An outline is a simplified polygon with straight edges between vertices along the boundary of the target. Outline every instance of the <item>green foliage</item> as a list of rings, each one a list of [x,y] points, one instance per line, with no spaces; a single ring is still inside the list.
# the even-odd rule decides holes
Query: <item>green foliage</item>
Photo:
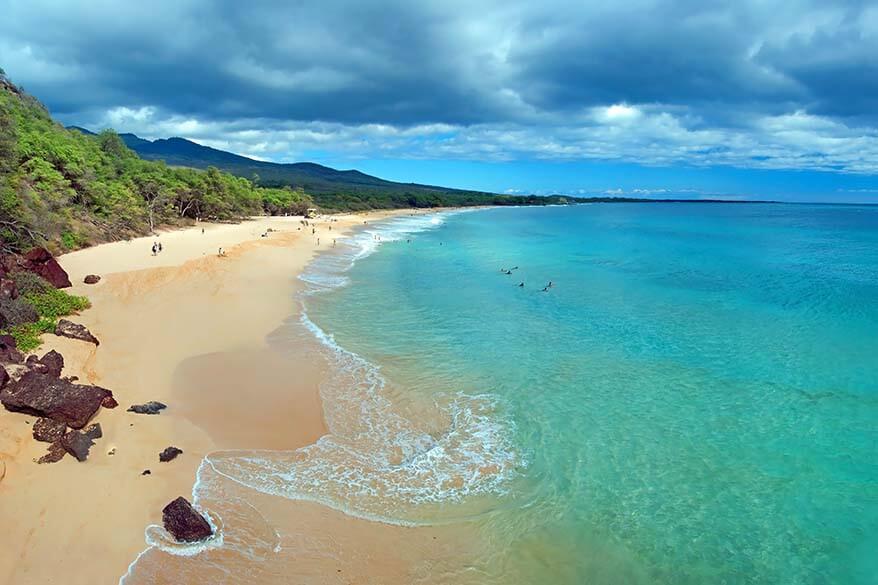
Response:
[[[308,208],[314,205],[313,201],[306,195],[302,189],[294,189],[287,187],[281,189],[273,188],[260,189],[262,195],[263,205],[266,212],[272,215],[281,215],[285,214],[296,215],[303,215],[307,212]]]
[[[11,327],[3,333],[13,336],[16,341],[17,349],[25,353],[30,352],[40,347],[42,341],[40,336],[45,333],[50,333],[54,331],[56,324],[54,320],[43,318],[35,322],[31,322]]]
[[[8,277],[13,280],[20,295],[25,296],[31,294],[41,294],[53,288],[50,283],[37,274],[27,271],[22,270],[11,273]]]
[[[125,239],[150,232],[160,225],[182,224],[197,218],[227,221],[265,213],[289,213],[312,202],[302,191],[281,194],[256,187],[250,181],[210,168],[205,171],[167,166],[163,162],[141,160],[113,130],[92,136],[66,129],[54,122],[42,105],[3,78],[0,82],[0,245],[10,251],[24,251],[35,245],[45,246],[55,253],[74,249],[103,241]]]
[[[78,247],[79,239],[77,234],[68,231],[61,234],[60,238],[60,242],[62,246],[65,250],[73,250]]]
[[[7,328],[0,333],[12,335],[21,351],[28,352],[41,346],[40,335],[54,331],[58,318],[78,312],[90,307],[90,303],[86,297],[71,295],[61,290],[56,289],[38,275],[24,271],[11,274],[21,295],[16,299],[0,299],[0,311],[8,322]]]
[[[86,297],[71,295],[59,289],[51,288],[41,293],[30,293],[23,296],[27,302],[35,309],[40,317],[55,320],[60,317],[65,316],[81,311],[90,307],[90,303]]]
[[[31,322],[36,321],[39,317],[38,311],[29,303],[24,298],[20,297],[15,299],[4,298],[0,298],[0,312],[7,327],[11,327],[25,324]]]

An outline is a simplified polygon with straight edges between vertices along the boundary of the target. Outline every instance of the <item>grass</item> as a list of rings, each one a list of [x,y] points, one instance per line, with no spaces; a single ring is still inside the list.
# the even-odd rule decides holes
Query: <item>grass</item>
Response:
[[[29,353],[39,348],[42,344],[42,340],[40,336],[45,333],[49,333],[54,332],[56,324],[55,320],[45,318],[41,318],[40,321],[14,326],[2,332],[12,336],[16,341],[17,349],[24,353]]]
[[[71,295],[61,290],[52,288],[40,293],[30,293],[25,295],[25,299],[30,305],[34,307],[41,318],[46,318],[56,320],[60,317],[72,314],[81,311],[90,307],[90,303],[87,298],[79,296]]]

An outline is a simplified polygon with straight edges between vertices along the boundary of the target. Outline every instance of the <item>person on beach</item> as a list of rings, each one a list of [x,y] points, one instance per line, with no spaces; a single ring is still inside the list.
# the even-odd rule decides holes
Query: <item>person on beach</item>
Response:
[[[154,243],[152,247],[152,255],[155,256],[156,256],[157,252],[157,245],[154,241]]]
[[[336,247],[336,239],[333,239],[333,248]]]
[[[205,232],[205,230],[202,226],[201,233],[204,234]]]
[[[160,241],[158,244],[158,252],[160,253],[162,250],[162,244]]]

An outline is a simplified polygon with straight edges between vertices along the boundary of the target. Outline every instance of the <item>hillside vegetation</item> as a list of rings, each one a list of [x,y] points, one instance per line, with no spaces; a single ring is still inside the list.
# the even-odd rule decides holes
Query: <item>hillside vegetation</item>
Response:
[[[196,218],[234,220],[258,214],[301,213],[314,202],[300,190],[259,188],[247,179],[233,176],[212,167],[205,170],[169,167],[163,162],[141,160],[112,130],[90,136],[66,129],[55,122],[41,104],[11,83],[0,70],[0,246],[7,251],[19,252],[40,244],[57,253],[104,241],[121,239],[148,233],[158,226],[181,224]]]
[[[513,196],[427,185],[389,181],[354,170],[338,170],[311,162],[277,163],[256,160],[232,153],[201,145],[183,138],[175,137],[166,139],[146,140],[129,133],[120,135],[127,145],[145,159],[161,160],[171,165],[205,169],[214,166],[237,176],[249,178],[265,187],[286,187],[304,190],[312,197],[317,206],[326,211],[358,211],[374,209],[416,208],[493,205],[546,205],[568,203],[571,199],[558,196]],[[85,134],[93,134],[86,129],[76,128]]]

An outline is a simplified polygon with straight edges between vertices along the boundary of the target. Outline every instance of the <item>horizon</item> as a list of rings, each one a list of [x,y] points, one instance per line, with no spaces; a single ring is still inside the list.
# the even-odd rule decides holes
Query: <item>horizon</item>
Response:
[[[41,100],[63,124],[130,133],[149,140],[179,136],[205,146],[272,163],[313,162],[334,168],[354,169],[389,180],[509,194],[701,199],[735,199],[867,204],[878,203],[878,120],[875,54],[878,49],[878,9],[858,2],[799,2],[782,13],[756,1],[706,7],[690,2],[642,2],[627,7],[481,2],[477,11],[470,4],[377,2],[354,6],[333,2],[319,8],[272,3],[244,12],[230,2],[205,12],[201,2],[167,3],[164,10],[131,6],[43,6],[41,2],[8,6],[0,30],[0,64],[11,79]],[[387,11],[396,13],[402,25],[385,22]]]

